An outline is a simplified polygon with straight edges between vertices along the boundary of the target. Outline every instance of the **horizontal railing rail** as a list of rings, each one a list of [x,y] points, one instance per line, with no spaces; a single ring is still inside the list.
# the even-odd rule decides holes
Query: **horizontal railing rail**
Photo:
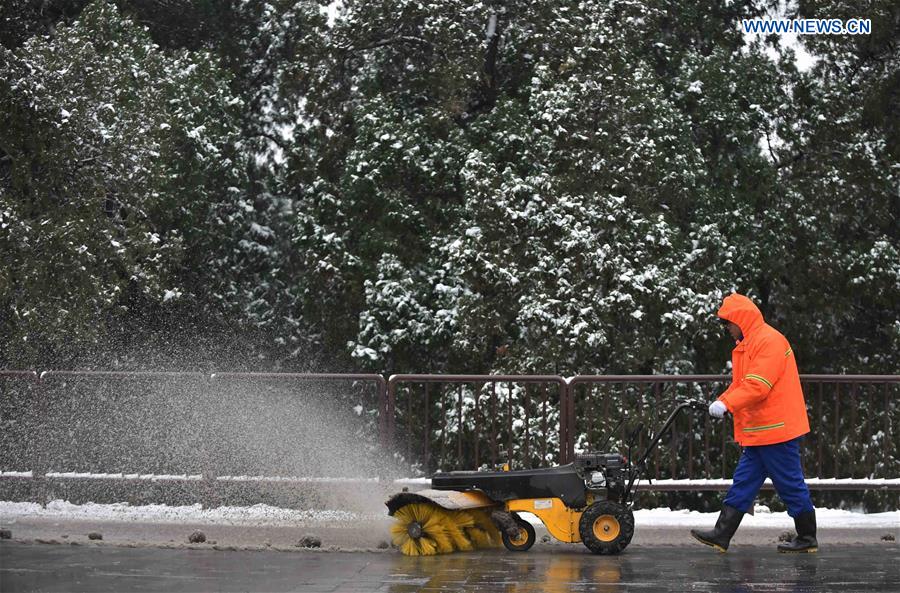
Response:
[[[431,479],[425,478],[336,477],[266,476],[221,475],[213,477],[216,482],[246,483],[263,484],[267,483],[286,484],[354,484],[399,483],[414,489],[428,488]],[[72,482],[77,481],[155,483],[202,482],[206,478],[201,474],[162,475],[152,474],[65,472],[48,472],[44,477],[47,481]],[[900,491],[900,478],[845,479],[825,478],[809,478],[805,480],[810,490],[831,491],[856,491],[860,490],[883,491]],[[662,479],[658,480],[641,481],[638,490],[644,492],[727,491],[732,483],[732,479]],[[0,472],[0,480],[34,480],[33,471],[14,472]],[[775,490],[768,478],[762,485],[761,490]]]

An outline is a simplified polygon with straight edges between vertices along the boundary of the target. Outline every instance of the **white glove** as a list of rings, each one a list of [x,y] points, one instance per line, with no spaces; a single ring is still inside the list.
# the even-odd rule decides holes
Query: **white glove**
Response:
[[[709,405],[709,412],[710,416],[721,419],[727,411],[725,404],[718,400]]]

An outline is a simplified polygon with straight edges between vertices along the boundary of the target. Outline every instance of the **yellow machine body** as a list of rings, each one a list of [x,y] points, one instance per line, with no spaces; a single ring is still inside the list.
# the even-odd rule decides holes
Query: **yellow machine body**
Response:
[[[451,511],[481,508],[498,507],[510,512],[527,512],[533,514],[539,518],[553,537],[563,542],[578,543],[582,541],[579,529],[579,524],[583,511],[568,508],[560,498],[515,499],[500,503],[495,502],[482,492],[476,490],[468,491],[436,490],[429,489],[406,495],[419,500],[426,501]],[[593,497],[588,495],[588,506],[593,502]]]
[[[560,497],[495,500],[479,490],[462,491],[429,489],[416,492],[401,492],[387,501],[389,513],[399,521],[391,527],[392,541],[405,555],[429,555],[491,547],[501,543],[512,552],[524,552],[531,548],[536,536],[534,528],[516,513],[531,513],[539,519],[553,538],[565,543],[583,543],[595,554],[615,554],[621,552],[631,540],[634,527],[633,514],[629,508],[617,502],[605,500],[596,501],[592,492],[585,493],[586,506],[579,509],[569,508]],[[510,533],[511,526],[506,523],[511,517],[518,523],[518,529]],[[509,514],[506,519],[492,516],[493,511],[504,511]]]
[[[539,518],[553,537],[561,541],[571,543],[577,543],[582,541],[579,531],[579,523],[583,511],[570,509],[558,498],[540,498],[538,499],[518,499],[507,501],[504,506],[507,511],[524,512],[532,513]]]

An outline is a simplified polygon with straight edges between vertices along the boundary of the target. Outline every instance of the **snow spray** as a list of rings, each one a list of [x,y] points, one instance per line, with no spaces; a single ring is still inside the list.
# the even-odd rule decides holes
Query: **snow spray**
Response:
[[[352,511],[361,514],[383,514],[383,502],[394,489],[393,479],[402,475],[401,464],[380,446],[377,425],[378,396],[373,386],[347,381],[310,381],[276,375],[212,377],[210,373],[110,372],[47,372],[37,389],[27,392],[5,413],[4,426],[11,428],[0,436],[0,471],[23,470],[58,478],[49,480],[47,497],[80,502],[112,502],[193,504],[202,493],[208,506],[241,506],[263,503],[284,508]],[[0,483],[0,498],[8,500],[27,498],[29,492],[10,492],[6,483]]]

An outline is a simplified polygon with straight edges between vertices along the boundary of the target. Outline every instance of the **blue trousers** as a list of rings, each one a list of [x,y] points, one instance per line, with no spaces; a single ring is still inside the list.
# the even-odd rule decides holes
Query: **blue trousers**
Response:
[[[733,477],[733,483],[725,498],[724,503],[745,513],[749,511],[766,477],[771,478],[776,491],[788,508],[788,513],[792,518],[814,509],[802,471],[800,453],[800,437],[786,442],[771,445],[743,447],[743,451]]]

